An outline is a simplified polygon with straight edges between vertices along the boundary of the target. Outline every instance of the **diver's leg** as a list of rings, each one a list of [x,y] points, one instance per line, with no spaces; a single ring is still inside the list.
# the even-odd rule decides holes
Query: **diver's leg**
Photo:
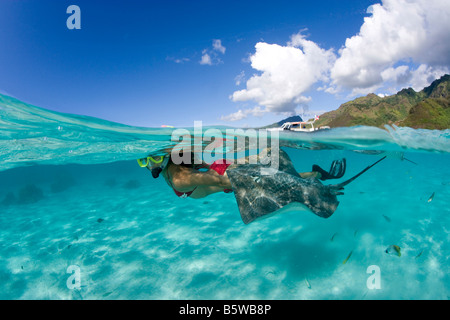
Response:
[[[299,172],[300,177],[306,179],[311,178],[315,178],[320,179],[322,177],[321,173],[316,171],[311,171],[313,172]]]

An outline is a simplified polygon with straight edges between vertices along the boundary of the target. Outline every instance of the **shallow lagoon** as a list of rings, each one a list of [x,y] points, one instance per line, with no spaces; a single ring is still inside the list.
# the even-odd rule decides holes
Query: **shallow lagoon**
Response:
[[[307,212],[290,212],[246,225],[241,220],[233,194],[216,194],[200,200],[178,198],[164,181],[153,179],[148,171],[139,167],[135,161],[149,144],[149,149],[165,146],[171,133],[165,129],[131,128],[94,119],[55,114],[10,100],[2,96],[1,156],[3,169],[0,173],[0,265],[1,299],[448,299],[450,292],[449,266],[450,160],[448,132],[397,130],[389,133],[355,128],[332,130],[327,136],[281,136],[291,147],[285,148],[299,171],[309,171],[313,163],[327,168],[333,159],[346,157],[348,166],[344,181],[381,157],[351,150],[403,151],[405,157],[416,164],[391,156],[348,185],[337,210],[328,220]],[[370,289],[367,285],[368,267],[379,266],[381,289]],[[79,267],[81,285],[73,290],[68,284],[70,266]],[[394,244],[401,247],[401,257],[385,254],[386,247]],[[94,123],[103,134],[92,133]],[[350,259],[342,264],[351,251]]]

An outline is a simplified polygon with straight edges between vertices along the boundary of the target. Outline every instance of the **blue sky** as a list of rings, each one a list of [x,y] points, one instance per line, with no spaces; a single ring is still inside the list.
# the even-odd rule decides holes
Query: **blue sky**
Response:
[[[55,111],[87,115],[136,126],[157,127],[162,125],[193,126],[194,121],[202,120],[204,125],[259,126],[277,121],[291,114],[302,113],[309,115],[335,109],[342,103],[368,93],[389,94],[409,85],[419,91],[433,79],[448,72],[450,64],[450,35],[450,2],[437,0],[396,0],[248,1],[119,1],[75,0],[67,1],[1,0],[0,8],[0,91],[32,104]],[[73,4],[81,8],[81,30],[69,30],[66,25],[68,6]],[[432,54],[423,48],[436,47]]]

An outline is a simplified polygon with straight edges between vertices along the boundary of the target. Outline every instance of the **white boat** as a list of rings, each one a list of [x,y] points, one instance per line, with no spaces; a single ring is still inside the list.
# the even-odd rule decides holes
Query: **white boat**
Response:
[[[314,124],[317,119],[317,118],[312,121],[300,122],[285,122],[281,127],[277,128],[271,128],[267,130],[274,131],[281,131],[285,130],[299,132],[312,132],[320,130],[329,129],[331,128],[329,126],[325,126],[315,127]]]

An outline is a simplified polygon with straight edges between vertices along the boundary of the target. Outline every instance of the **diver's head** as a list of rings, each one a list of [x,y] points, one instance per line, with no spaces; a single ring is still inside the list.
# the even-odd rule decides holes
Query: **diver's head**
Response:
[[[145,167],[151,171],[153,178],[158,178],[161,172],[166,168],[168,163],[169,163],[170,156],[168,153],[167,155],[161,156],[149,156],[146,158],[138,159],[138,163],[141,167]]]

